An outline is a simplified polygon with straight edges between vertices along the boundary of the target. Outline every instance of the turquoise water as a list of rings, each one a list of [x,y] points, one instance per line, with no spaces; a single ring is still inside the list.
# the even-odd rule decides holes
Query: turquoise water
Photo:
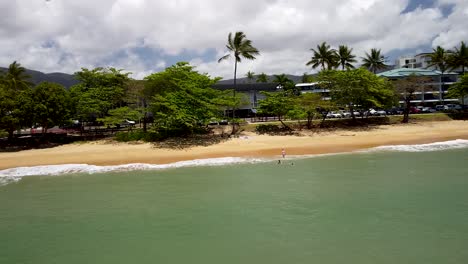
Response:
[[[468,149],[412,153],[398,152],[348,154],[293,160],[295,165],[268,163],[170,169],[166,170],[25,177],[16,183],[0,186],[0,263],[257,263],[468,263]]]

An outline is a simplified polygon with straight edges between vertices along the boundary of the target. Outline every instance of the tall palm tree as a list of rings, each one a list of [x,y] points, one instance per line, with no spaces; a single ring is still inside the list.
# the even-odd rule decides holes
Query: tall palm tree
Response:
[[[267,83],[268,81],[268,75],[264,73],[262,73],[258,75],[256,81],[256,82],[263,83]]]
[[[380,49],[376,49],[372,48],[370,54],[366,52],[364,57],[362,58],[363,62],[362,67],[364,67],[371,71],[375,74],[377,70],[384,69],[388,67],[389,66],[385,64],[385,59],[383,55],[381,55],[381,51]]]
[[[327,69],[332,69],[336,64],[336,53],[334,49],[331,49],[330,45],[329,45],[325,42],[321,43],[323,44],[317,45],[317,50],[313,49],[310,50],[313,52],[313,56],[312,56],[310,61],[305,64],[308,66],[312,66],[314,69],[320,66],[321,66],[323,71],[325,68],[325,64],[327,67]]]
[[[462,76],[465,72],[465,67],[468,67],[468,48],[467,48],[465,43],[462,41],[460,45],[460,47],[455,47],[455,48],[453,52],[449,57],[449,66],[451,66],[451,70],[457,69],[457,68],[461,67],[462,69]]]
[[[247,77],[249,84],[252,83],[253,78],[254,80],[255,74],[256,73],[249,71],[248,71],[245,76]]]
[[[252,60],[256,59],[255,55],[256,56],[260,54],[258,50],[252,45],[252,41],[246,38],[246,35],[242,32],[236,32],[233,38],[232,33],[229,33],[228,38],[228,42],[226,46],[230,53],[221,57],[218,61],[218,63],[231,57],[234,56],[235,63],[234,68],[234,87],[233,96],[235,97],[236,90],[237,86],[236,78],[237,70],[237,64],[241,62],[242,58],[249,59],[247,60]],[[233,117],[235,117],[235,109],[233,109]]]
[[[440,82],[441,84],[439,88],[440,100],[441,98],[443,105],[444,103],[444,93],[443,89],[444,83],[444,73],[448,70],[449,66],[448,64],[449,58],[449,53],[445,49],[440,46],[437,46],[429,56],[430,60],[428,66],[429,67],[435,66],[441,73]]]
[[[1,81],[5,84],[11,88],[15,90],[23,90],[27,89],[32,86],[32,83],[26,80],[31,78],[31,76],[27,74],[26,73],[26,69],[19,64],[15,60],[11,65],[10,63],[8,70],[6,71],[4,76],[3,76]]]
[[[351,64],[356,62],[355,55],[352,54],[352,48],[349,48],[345,45],[340,45],[338,50],[336,54],[338,63],[338,66],[341,66],[344,71],[345,67],[347,69],[351,69],[355,67]]]

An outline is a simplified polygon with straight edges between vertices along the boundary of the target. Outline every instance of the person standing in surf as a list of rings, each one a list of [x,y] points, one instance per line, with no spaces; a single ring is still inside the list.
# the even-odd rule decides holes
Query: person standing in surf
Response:
[[[285,157],[286,153],[284,148],[283,147],[281,153],[283,160]]]

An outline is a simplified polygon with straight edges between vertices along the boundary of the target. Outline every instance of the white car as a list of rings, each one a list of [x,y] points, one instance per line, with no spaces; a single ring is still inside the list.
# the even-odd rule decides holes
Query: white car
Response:
[[[462,107],[460,105],[454,104],[448,104],[444,106],[444,110],[449,110],[447,111],[454,110],[462,110]]]
[[[336,112],[329,112],[326,117],[329,118],[341,118],[343,117],[340,113]]]

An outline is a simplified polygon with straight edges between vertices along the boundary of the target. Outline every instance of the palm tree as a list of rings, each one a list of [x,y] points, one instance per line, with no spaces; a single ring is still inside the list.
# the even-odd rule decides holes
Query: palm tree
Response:
[[[221,57],[218,61],[218,63],[224,60],[230,58],[232,54],[235,60],[234,75],[234,87],[233,96],[235,97],[236,90],[237,86],[236,80],[237,68],[237,63],[240,63],[242,58],[253,60],[256,58],[255,56],[260,54],[256,48],[252,46],[252,41],[246,38],[246,35],[242,32],[236,32],[233,38],[231,33],[229,33],[228,38],[228,42],[226,46],[230,53]],[[235,109],[233,109],[233,117],[235,117]]]
[[[356,62],[355,55],[352,54],[352,48],[349,48],[345,45],[340,45],[337,53],[336,53],[338,64],[338,66],[342,66],[342,69],[351,69],[355,67],[351,64]]]
[[[444,83],[443,77],[444,79],[444,74],[448,69],[449,68],[448,64],[449,58],[448,53],[445,49],[440,46],[437,46],[429,56],[430,59],[428,67],[426,68],[434,66],[441,72],[440,82],[441,84],[439,88],[440,99],[442,100],[442,104],[444,104],[444,93],[443,89]]]
[[[467,48],[465,43],[462,41],[459,48],[457,47],[456,46],[453,52],[449,57],[449,66],[451,66],[451,70],[457,69],[457,68],[461,67],[462,69],[462,76],[465,72],[465,67],[468,67],[468,48]]]
[[[287,74],[281,74],[279,75],[274,75],[274,82],[278,84],[279,87],[283,87],[287,84],[292,83],[294,82],[285,75]]]
[[[30,75],[26,74],[26,69],[20,65],[20,64],[15,61],[11,64],[10,64],[8,69],[4,76],[3,76],[1,81],[8,86],[13,89],[17,91],[18,90],[23,90],[28,89],[33,84],[25,79],[30,79],[31,77]]]
[[[253,78],[254,80],[255,73],[250,71],[248,71],[245,76],[247,77],[249,84],[252,83]]]
[[[258,75],[256,81],[257,82],[263,83],[267,83],[268,81],[268,75],[264,73],[262,73]]]
[[[389,66],[385,64],[385,59],[383,55],[381,55],[381,51],[380,49],[376,49],[372,48],[370,54],[366,52],[364,57],[362,58],[363,62],[362,67],[364,67],[371,71],[375,74],[377,70],[384,69],[388,67]]]
[[[307,67],[311,65],[314,69],[320,66],[321,66],[323,71],[325,69],[325,65],[327,65],[327,69],[332,69],[336,64],[336,54],[335,50],[330,48],[330,44],[329,46],[325,41],[321,45],[317,45],[317,50],[313,49],[310,50],[313,51],[313,56],[312,56],[310,61],[306,63]]]

